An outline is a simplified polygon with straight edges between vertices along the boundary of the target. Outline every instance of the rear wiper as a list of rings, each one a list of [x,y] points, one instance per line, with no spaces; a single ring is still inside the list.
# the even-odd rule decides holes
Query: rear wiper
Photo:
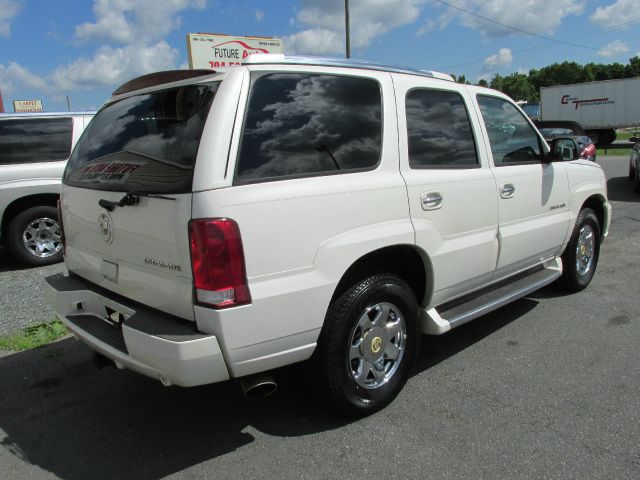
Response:
[[[111,201],[104,199],[99,199],[98,205],[110,212],[114,210],[117,207],[133,206],[138,203],[140,197],[156,198],[168,200],[175,200],[175,198],[153,193],[139,192],[132,191],[127,193],[118,201]]]

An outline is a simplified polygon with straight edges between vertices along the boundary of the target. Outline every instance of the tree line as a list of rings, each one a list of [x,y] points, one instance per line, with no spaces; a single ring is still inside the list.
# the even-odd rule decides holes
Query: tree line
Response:
[[[477,85],[488,87],[501,91],[515,100],[525,100],[531,102],[539,102],[539,92],[541,87],[616,79],[636,77],[640,76],[640,56],[635,56],[625,65],[620,63],[604,64],[590,63],[583,65],[573,62],[556,63],[539,69],[531,69],[528,74],[520,73],[515,73],[505,76],[497,74],[489,82],[481,78]],[[462,75],[458,76],[452,75],[458,83],[472,84]]]

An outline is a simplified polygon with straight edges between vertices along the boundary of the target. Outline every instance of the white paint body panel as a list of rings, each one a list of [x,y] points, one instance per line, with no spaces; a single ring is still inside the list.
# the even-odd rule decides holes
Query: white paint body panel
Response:
[[[328,66],[256,65],[240,67],[199,81],[225,78],[216,96],[203,133],[194,172],[193,193],[177,195],[174,201],[145,198],[135,207],[116,208],[112,215],[116,229],[113,244],[106,244],[97,229],[98,199],[118,200],[123,194],[64,187],[63,214],[68,242],[67,263],[69,270],[111,291],[177,317],[195,321],[196,330],[215,338],[223,365],[231,378],[242,376],[305,360],[313,353],[330,301],[342,276],[358,259],[381,248],[400,245],[414,248],[425,262],[422,266],[430,277],[422,306],[425,312],[447,302],[561,253],[581,205],[596,194],[606,202],[606,191],[601,169],[579,163],[493,168],[487,137],[474,95],[485,90],[421,76]],[[332,73],[373,78],[380,84],[383,104],[382,156],[377,167],[370,171],[234,185],[234,175],[249,91],[251,71]],[[408,90],[419,86],[459,92],[468,108],[480,164],[477,169],[415,170],[409,169],[404,99]],[[232,218],[239,226],[243,245],[251,304],[220,310],[194,305],[188,239],[188,221],[194,218]],[[422,193],[438,190],[444,198],[442,208],[427,212],[420,207]],[[499,195],[499,183],[508,181],[516,183],[516,197],[504,202]],[[146,255],[182,267],[178,273],[143,263]],[[443,320],[436,330],[441,334],[448,329]],[[550,206],[565,203],[563,207],[550,211]],[[117,264],[117,282],[114,278],[113,263]]]

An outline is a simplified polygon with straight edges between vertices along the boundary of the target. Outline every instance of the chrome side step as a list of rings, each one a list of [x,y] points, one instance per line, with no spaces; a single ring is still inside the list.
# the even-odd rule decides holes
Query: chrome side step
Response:
[[[549,284],[562,275],[562,264],[558,257],[545,263],[543,268],[535,270],[519,276],[507,283],[501,282],[496,285],[464,297],[457,302],[443,305],[437,308],[423,309],[421,317],[421,329],[424,334],[439,335],[499,308],[519,298],[527,295]]]

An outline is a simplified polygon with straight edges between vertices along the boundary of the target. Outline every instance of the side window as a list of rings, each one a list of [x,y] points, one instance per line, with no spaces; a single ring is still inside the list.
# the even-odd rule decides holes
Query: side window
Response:
[[[41,162],[65,160],[69,157],[71,149],[73,120],[69,118],[24,118],[22,119],[9,119],[0,121],[0,164],[11,164]]]
[[[458,93],[436,90],[416,89],[409,92],[406,99],[406,114],[409,156],[409,163],[411,168],[471,168],[479,166],[475,143],[468,114],[462,98]]]
[[[489,135],[489,139],[495,166],[502,166],[517,163],[523,163],[540,162],[541,147],[539,137],[523,115],[509,102],[499,98],[482,95],[477,96],[478,101],[484,122]]]
[[[269,74],[258,74],[252,78],[252,85],[241,142],[235,179],[242,183],[338,173],[372,169],[379,163],[381,153],[382,123],[381,90],[377,81],[370,79],[342,76],[302,73],[273,73]]]

